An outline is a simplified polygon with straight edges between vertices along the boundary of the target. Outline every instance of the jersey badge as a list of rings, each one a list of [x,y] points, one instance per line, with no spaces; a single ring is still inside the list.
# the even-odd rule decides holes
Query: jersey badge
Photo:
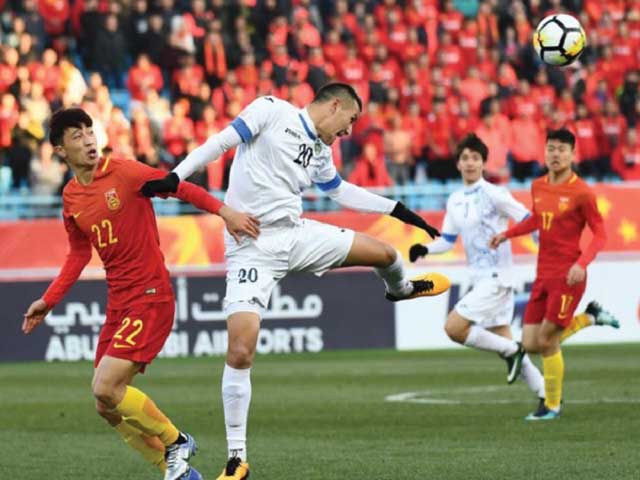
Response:
[[[110,210],[117,210],[119,207],[121,203],[115,188],[113,188],[105,192],[105,197],[107,205]]]
[[[314,144],[314,153],[316,156],[320,154],[322,150],[322,147],[321,140],[317,138]]]
[[[560,197],[559,200],[558,208],[560,212],[562,212],[566,211],[569,207],[570,198],[568,197]]]

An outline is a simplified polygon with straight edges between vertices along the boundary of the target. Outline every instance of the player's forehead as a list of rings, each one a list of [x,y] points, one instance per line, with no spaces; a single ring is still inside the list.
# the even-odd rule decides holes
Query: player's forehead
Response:
[[[569,149],[571,149],[571,144],[562,141],[557,139],[549,139],[551,140],[547,140],[546,144],[547,148]]]
[[[459,159],[468,158],[478,159],[482,159],[482,155],[478,152],[467,147],[465,148],[464,148],[460,154],[460,155]]]
[[[64,130],[64,136],[72,136],[78,133],[81,133],[85,131],[92,131],[92,127],[89,126],[84,124],[77,124],[79,125],[75,125],[67,126]]]

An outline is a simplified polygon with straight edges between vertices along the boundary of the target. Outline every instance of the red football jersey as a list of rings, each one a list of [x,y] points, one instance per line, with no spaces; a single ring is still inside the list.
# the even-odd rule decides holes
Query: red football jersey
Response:
[[[165,177],[167,173],[133,160],[112,158],[100,161],[92,182],[88,185],[81,185],[74,176],[63,190],[63,214],[65,227],[68,233],[70,252],[59,276],[50,286],[44,296],[45,302],[50,306],[57,304],[76,280],[91,257],[91,244],[95,248],[104,265],[108,287],[108,309],[123,309],[137,303],[159,302],[173,300],[173,292],[159,243],[159,236],[154,212],[151,201],[140,193],[140,189],[146,181]],[[208,194],[204,189],[188,182],[180,182],[176,197],[192,203],[197,207],[216,214],[222,203]]]
[[[574,173],[564,184],[550,184],[547,175],[532,182],[533,213],[526,219],[505,232],[508,239],[538,230],[540,239],[537,269],[537,278],[564,278],[573,264],[577,263],[585,269],[606,243],[606,234],[602,217],[597,208],[595,195],[586,183]],[[579,240],[587,223],[594,235],[585,252],[581,252]]]

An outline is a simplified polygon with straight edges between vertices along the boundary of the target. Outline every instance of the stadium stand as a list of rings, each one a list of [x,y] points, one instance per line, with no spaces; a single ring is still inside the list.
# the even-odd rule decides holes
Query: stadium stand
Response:
[[[79,104],[93,115],[104,154],[127,156],[167,170],[175,167],[194,146],[229,123],[256,95],[274,95],[300,105],[309,102],[318,86],[334,79],[354,84],[367,105],[351,136],[340,141],[333,150],[344,177],[364,186],[395,188],[390,194],[412,197],[410,204],[425,208],[439,208],[441,201],[429,201],[424,192],[445,196],[456,184],[457,173],[452,158],[455,142],[473,130],[490,146],[489,179],[521,187],[540,172],[545,130],[566,125],[578,136],[578,170],[592,180],[620,181],[640,178],[640,100],[638,93],[640,54],[640,4],[632,0],[537,0],[521,1],[475,0],[337,1],[293,0],[39,0],[0,0],[0,199],[6,217],[55,215],[55,200],[70,173],[54,156],[46,139],[46,118],[58,107]],[[576,14],[587,32],[590,44],[578,63],[565,69],[547,69],[536,57],[531,44],[531,30],[542,17],[555,11]],[[213,191],[224,190],[232,156],[232,152],[190,179]],[[321,195],[313,194],[307,200],[309,208],[329,209]]]

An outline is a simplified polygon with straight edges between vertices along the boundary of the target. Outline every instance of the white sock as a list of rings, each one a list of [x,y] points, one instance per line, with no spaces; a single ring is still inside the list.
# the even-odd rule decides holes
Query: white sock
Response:
[[[236,456],[245,461],[247,460],[246,437],[247,421],[251,397],[250,368],[246,369],[235,369],[225,364],[222,380],[222,395],[228,446],[229,458]]]
[[[523,356],[521,375],[522,380],[527,384],[528,388],[538,396],[538,398],[545,398],[544,378],[540,371],[532,362],[528,355]]]
[[[514,354],[518,348],[517,343],[513,340],[501,336],[487,330],[477,325],[471,325],[468,335],[464,343],[467,346],[476,348],[482,350],[496,352],[504,357]]]
[[[412,291],[413,287],[410,281],[406,277],[402,258],[399,252],[396,251],[396,259],[389,267],[379,268],[375,267],[374,270],[379,277],[384,281],[387,291],[392,294],[402,296],[410,294]]]

